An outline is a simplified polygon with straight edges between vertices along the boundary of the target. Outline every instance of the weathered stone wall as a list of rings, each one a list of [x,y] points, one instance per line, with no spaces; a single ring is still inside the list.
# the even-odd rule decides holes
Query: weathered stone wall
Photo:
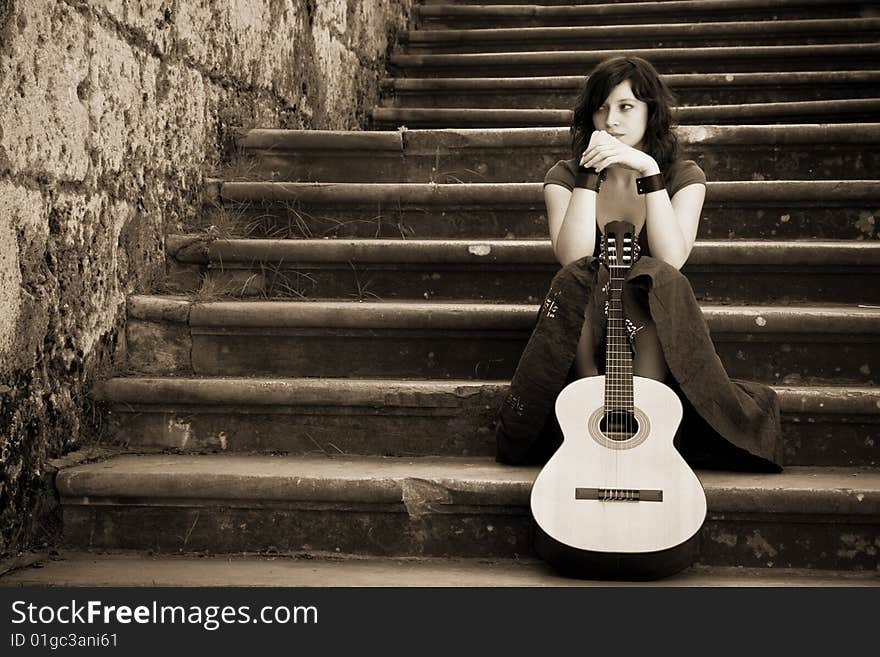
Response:
[[[207,163],[219,161],[232,126],[363,129],[368,109],[376,103],[386,54],[411,14],[412,0],[0,0],[0,555],[39,542],[54,534],[47,476],[47,461],[97,439],[101,415],[86,394],[95,381],[111,371],[128,292],[147,291],[163,270],[164,237],[199,209]]]

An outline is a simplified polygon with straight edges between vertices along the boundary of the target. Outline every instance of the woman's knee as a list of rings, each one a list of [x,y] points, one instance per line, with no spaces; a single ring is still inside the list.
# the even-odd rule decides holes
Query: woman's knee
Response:
[[[595,352],[595,345],[592,324],[592,318],[588,309],[585,316],[576,350],[575,359],[575,366],[577,377],[582,378],[588,376],[594,376],[598,374]]]

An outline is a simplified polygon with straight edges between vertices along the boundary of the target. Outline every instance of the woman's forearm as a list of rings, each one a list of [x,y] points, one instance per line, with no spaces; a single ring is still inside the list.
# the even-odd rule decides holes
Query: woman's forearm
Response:
[[[645,194],[646,206],[646,222],[649,246],[652,257],[659,259],[679,269],[687,259],[689,254],[689,249],[666,188],[661,189]],[[649,159],[639,172],[639,176],[651,176],[660,173],[660,169],[653,157]]]
[[[646,219],[648,239],[651,255],[679,269],[683,266],[689,255],[689,250],[679,222],[666,189],[662,189],[646,194]]]
[[[597,193],[592,190],[579,187],[574,187],[561,226],[556,238],[554,251],[558,262],[563,266],[594,252],[595,242]]]

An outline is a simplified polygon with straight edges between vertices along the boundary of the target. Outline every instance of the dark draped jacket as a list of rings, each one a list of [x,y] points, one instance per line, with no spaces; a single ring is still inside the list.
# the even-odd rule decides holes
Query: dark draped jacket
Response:
[[[627,319],[651,316],[670,372],[665,383],[679,395],[685,412],[674,443],[691,467],[772,472],[781,472],[783,449],[778,398],[768,385],[729,378],[715,350],[704,317],[687,278],[673,266],[644,254],[629,271],[623,287],[623,309]],[[600,352],[605,339],[604,286],[608,279],[607,269],[591,254],[562,267],[556,274],[536,318],[536,324],[514,374],[508,394],[503,398],[496,420],[497,461],[508,464],[544,464],[562,443],[562,434],[555,413],[555,400],[562,388],[575,380],[574,359],[587,308],[592,306],[594,346]],[[605,358],[597,358],[602,374]]]

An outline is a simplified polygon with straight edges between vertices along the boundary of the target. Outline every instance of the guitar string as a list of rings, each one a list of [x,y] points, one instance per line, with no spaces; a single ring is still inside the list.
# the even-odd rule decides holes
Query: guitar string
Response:
[[[610,408],[605,410],[606,426],[612,435],[612,439],[625,440],[631,438],[637,425],[634,415],[634,404],[632,372],[632,355],[631,346],[627,338],[622,306],[622,291],[625,272],[631,267],[634,254],[632,234],[623,236],[623,245],[616,239],[616,235],[612,236],[611,260],[609,264],[614,275],[609,277],[610,285],[609,321],[610,345],[608,357],[608,376],[611,380],[608,386],[608,393],[606,401]],[[615,472],[617,476],[619,459],[615,448]]]
[[[615,390],[613,341],[614,318],[616,310],[615,284],[614,277],[616,258],[616,237],[613,233],[610,237],[606,233],[607,247],[611,257],[608,263],[609,273],[608,291],[609,295],[608,339],[606,340],[607,362],[606,382],[608,386],[606,398],[606,410],[605,414],[606,424],[610,439],[614,440],[614,427],[612,423],[614,416]],[[613,481],[609,478],[605,483],[607,498],[609,488],[613,488]],[[608,472],[606,476],[612,474]]]
[[[630,415],[628,411],[628,405],[625,398],[626,392],[626,385],[628,381],[626,377],[625,373],[623,382],[624,390],[623,389],[624,398],[623,403],[625,407],[625,413],[626,437],[629,438],[631,431]],[[621,314],[621,322],[619,339],[623,349],[626,349],[627,345],[623,342],[626,338],[625,333],[625,326],[623,322],[623,317]],[[628,264],[628,256],[626,252],[629,244],[629,237],[627,236],[624,240],[624,256],[625,264]],[[624,365],[625,367],[625,354],[623,354]]]
[[[622,307],[622,279],[621,275],[623,267],[620,263],[623,250],[615,233],[614,246],[614,259],[612,264],[610,289],[612,298],[609,329],[610,335],[609,345],[610,357],[611,394],[612,440],[619,440],[624,439],[628,430],[626,418],[621,418],[623,403],[624,365],[625,361],[620,350]],[[612,489],[609,497],[614,498],[620,480],[619,475],[620,459],[616,446],[613,453],[614,475]]]
[[[632,373],[632,353],[631,346],[627,338],[622,309],[622,289],[625,276],[624,271],[631,267],[634,253],[631,234],[624,237],[623,257],[624,265],[618,264],[617,239],[613,240],[612,260],[609,264],[613,275],[609,277],[610,300],[609,305],[609,334],[608,375],[611,379],[606,397],[606,407],[605,411],[606,425],[613,437],[616,433],[619,439],[630,439],[637,427],[634,415],[634,397]],[[615,484],[619,482],[619,459],[615,448],[614,453]],[[615,485],[609,493],[612,498],[620,493]],[[625,414],[621,423],[621,413]],[[614,418],[614,422],[609,421],[609,417]],[[611,407],[609,413],[608,403]]]
[[[618,311],[616,319],[615,336],[615,341],[618,348],[621,346],[621,332],[623,312],[622,305],[622,278],[624,274],[624,265],[619,265],[618,274],[618,287],[617,291],[618,301]],[[619,408],[624,408],[623,391],[623,387],[625,384],[625,374],[623,371],[624,358],[622,353],[615,355],[619,361],[618,366],[618,400],[617,404]],[[620,486],[620,472],[619,472],[621,461],[619,454],[620,450],[615,450],[615,491]],[[622,417],[624,421],[621,428],[623,435],[620,437],[625,440],[627,428],[626,418],[624,414]],[[618,263],[620,263],[620,258],[622,254],[625,259],[625,252],[622,247],[618,254]]]

